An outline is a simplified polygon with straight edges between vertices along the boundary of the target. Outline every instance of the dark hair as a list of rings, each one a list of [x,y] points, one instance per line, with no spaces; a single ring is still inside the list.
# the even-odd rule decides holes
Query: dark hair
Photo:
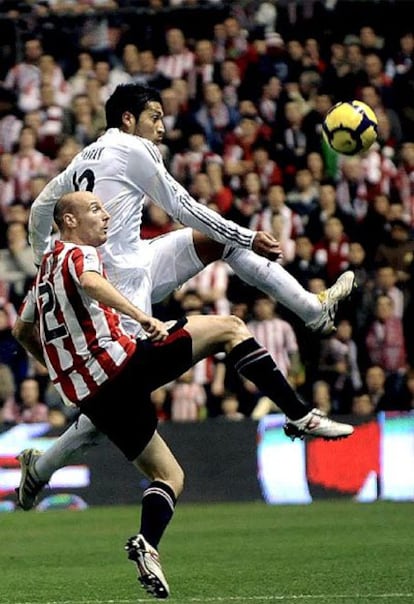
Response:
[[[118,85],[113,93],[108,99],[105,105],[106,120],[108,128],[115,127],[120,127],[122,124],[122,116],[124,112],[129,111],[138,120],[141,113],[146,107],[147,103],[152,102],[157,102],[161,104],[161,98],[160,93],[156,89],[138,84],[131,83]]]

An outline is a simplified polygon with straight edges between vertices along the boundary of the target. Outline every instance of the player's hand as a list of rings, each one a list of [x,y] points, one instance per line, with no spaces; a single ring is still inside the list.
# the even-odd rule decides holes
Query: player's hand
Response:
[[[153,317],[149,317],[142,321],[141,320],[141,324],[146,333],[148,337],[151,341],[163,341],[169,335],[165,323]]]
[[[280,244],[271,234],[264,231],[258,231],[255,236],[253,242],[252,248],[254,252],[271,260],[275,260],[282,257],[282,252]]]

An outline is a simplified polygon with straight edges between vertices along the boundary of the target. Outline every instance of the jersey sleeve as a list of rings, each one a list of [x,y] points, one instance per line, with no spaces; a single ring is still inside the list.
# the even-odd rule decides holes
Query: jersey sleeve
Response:
[[[35,264],[39,266],[43,256],[50,246],[52,230],[54,209],[57,202],[61,196],[72,191],[73,187],[71,186],[70,179],[66,171],[64,171],[49,182],[34,201],[30,209],[29,222],[29,239],[33,252]]]
[[[219,243],[250,249],[256,233],[233,222],[225,219],[219,214],[195,200],[167,171],[160,154],[155,145],[141,139],[141,149],[137,146],[130,154],[127,170],[128,178],[138,186],[152,201],[163,209],[170,216],[182,224],[198,230]]]
[[[19,317],[23,322],[30,323],[34,323],[36,319],[36,308],[35,287],[33,286],[27,293],[19,309],[18,313]]]
[[[84,273],[90,271],[96,272],[102,275],[103,273],[102,261],[96,249],[91,246],[76,246],[71,252],[69,266],[71,274],[77,283],[79,283],[80,276]]]

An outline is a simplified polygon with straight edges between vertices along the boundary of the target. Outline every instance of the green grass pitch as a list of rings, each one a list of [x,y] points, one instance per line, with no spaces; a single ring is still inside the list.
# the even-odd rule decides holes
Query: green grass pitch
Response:
[[[414,553],[413,504],[384,502],[370,504],[336,501],[314,503],[307,506],[268,506],[262,503],[243,504],[179,505],[162,543],[161,554],[164,569],[170,583],[172,603],[193,603],[263,604],[275,602],[296,602],[329,604],[369,602],[399,604],[414,602]],[[145,593],[136,581],[134,565],[128,561],[123,546],[126,539],[138,530],[139,507],[114,507],[91,508],[80,512],[59,511],[0,514],[0,604],[130,604],[156,601]]]

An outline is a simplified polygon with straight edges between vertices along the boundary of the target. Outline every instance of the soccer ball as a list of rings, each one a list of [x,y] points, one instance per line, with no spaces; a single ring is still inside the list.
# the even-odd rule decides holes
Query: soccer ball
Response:
[[[352,156],[364,151],[368,150],[377,138],[377,128],[378,124],[376,116],[373,110],[366,104],[357,100],[343,102],[338,102],[327,112],[322,127],[322,131],[324,139],[332,149],[338,153]]]

